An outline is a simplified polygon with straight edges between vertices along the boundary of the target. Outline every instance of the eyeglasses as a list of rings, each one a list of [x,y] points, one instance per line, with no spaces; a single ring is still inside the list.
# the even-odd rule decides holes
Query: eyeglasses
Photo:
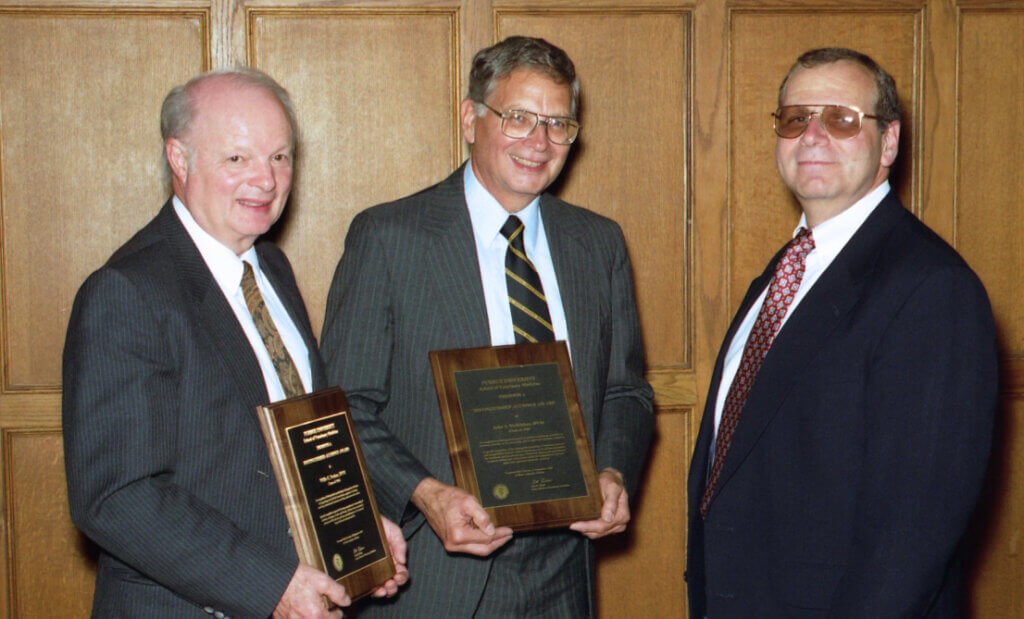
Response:
[[[566,145],[572,144],[578,136],[580,124],[571,118],[543,116],[531,111],[516,109],[501,112],[480,101],[479,103],[501,118],[501,131],[506,136],[515,139],[522,139],[530,136],[539,124],[545,125],[548,139],[555,144]]]
[[[824,105],[789,105],[780,107],[772,114],[774,130],[779,137],[790,139],[798,138],[804,133],[815,115],[818,115],[823,126],[830,136],[836,139],[848,139],[857,136],[861,129],[863,117],[877,120],[877,116],[866,114],[854,106]]]

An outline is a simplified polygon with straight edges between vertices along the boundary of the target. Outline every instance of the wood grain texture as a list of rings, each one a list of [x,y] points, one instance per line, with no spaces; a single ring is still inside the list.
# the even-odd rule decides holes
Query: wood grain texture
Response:
[[[7,537],[9,601],[7,608],[9,617],[44,617],[48,616],[87,617],[91,606],[94,576],[95,550],[71,523],[64,486],[64,465],[62,441],[59,429],[32,430],[3,431],[0,441],[4,471],[4,499]]]
[[[635,283],[648,367],[689,368],[691,363],[689,294],[690,248],[688,162],[690,12],[681,9],[505,10],[495,11],[496,39],[519,33],[542,37],[563,48],[573,60],[581,81],[581,133],[556,188],[561,198],[612,218],[623,228],[634,269]]]
[[[1024,469],[1024,404],[1019,395],[1014,398],[1005,398],[997,422],[992,461],[986,485],[966,543],[972,566],[968,600],[969,616],[981,619],[988,617],[1024,617],[1024,590],[1019,584],[1024,581],[1024,484],[1021,480],[1021,473]]]
[[[957,110],[957,161],[955,218],[957,247],[985,282],[996,316],[1004,354],[1017,358],[1024,358],[1024,313],[1020,312],[1024,255],[1024,173],[1021,166],[1024,155],[1024,66],[1020,61],[1024,56],[1024,10],[1012,11],[967,11],[962,16],[959,79],[960,100]]]
[[[667,619],[686,616],[685,584],[683,574],[685,568],[686,512],[685,481],[678,479],[688,468],[693,438],[689,431],[693,409],[682,407],[659,408],[650,458],[644,475],[645,483],[634,500],[632,519],[626,533],[601,540],[598,544],[599,554],[597,591],[598,595],[598,617],[654,617]]]
[[[257,415],[281,496],[290,530],[300,562],[328,573],[344,586],[349,596],[355,600],[368,594],[395,575],[395,569],[357,436],[351,422],[348,403],[341,388],[333,387],[318,392],[258,407]],[[301,430],[301,444],[313,443],[318,454],[306,463],[298,453],[290,433]],[[311,471],[323,470],[313,462],[319,459],[331,459],[335,464],[325,467],[333,471],[326,476],[337,478],[331,481],[306,479]],[[337,511],[347,511],[351,517],[325,523]],[[360,567],[344,562],[333,566],[334,572],[328,572],[330,561],[346,558]],[[341,505],[330,498],[340,493],[347,495],[346,503]],[[367,517],[372,521],[374,527],[366,527]],[[364,563],[364,557],[375,557],[370,563]],[[325,556],[325,552],[334,552],[333,557]],[[366,550],[355,550],[357,544]]]
[[[162,160],[158,118],[160,103],[169,88],[204,68],[206,13],[201,11],[116,11],[0,10],[0,181],[3,214],[2,241],[4,390],[59,388],[60,351],[73,295],[86,275],[104,262],[110,253],[155,213],[167,195],[162,179]],[[177,48],[175,55],[155,52]]]
[[[1024,56],[1024,5],[1017,3],[1014,7],[963,9],[960,16],[957,85],[954,202],[946,212],[953,226],[956,247],[982,278],[993,306],[1003,359],[1001,364],[1003,397],[986,492],[972,527],[973,586],[969,604],[974,616],[1024,617],[1024,551],[1024,400],[1024,319],[1020,310],[1024,259],[1024,174],[1019,163],[1024,157],[1024,68],[1019,60]]]
[[[599,518],[602,500],[589,437],[565,341],[439,351],[430,351],[430,361],[456,485],[476,497],[496,526],[506,526],[517,532],[566,526],[574,522]],[[489,378],[477,383],[470,377],[466,384],[477,384],[478,392],[459,390],[458,375],[464,373],[482,376],[483,371]],[[552,483],[570,488],[579,481],[580,495],[548,488],[534,489],[534,483]],[[485,409],[505,405],[506,410],[497,413],[471,408],[473,402],[486,404]],[[552,396],[552,389],[561,389],[561,403],[556,395],[548,404],[536,398]],[[524,375],[522,371],[548,375],[550,380]],[[489,419],[489,423],[472,422],[476,419]],[[533,410],[545,410],[542,416]]]
[[[351,218],[364,208],[410,194],[443,178],[460,163],[458,121],[458,15],[450,9],[309,9],[297,10],[254,9],[248,13],[250,62],[274,76],[291,94],[297,110],[301,133],[296,176],[287,210],[277,228],[278,240],[291,260],[316,333],[320,330],[328,288]]]
[[[896,185],[905,205],[913,210],[913,179],[906,176],[915,155],[907,147],[912,141],[916,103],[917,45],[920,14],[910,11],[869,11],[851,12],[788,9],[784,10],[734,11],[731,20],[732,59],[729,71],[731,86],[729,245],[731,271],[730,296],[731,311],[738,307],[751,280],[761,273],[771,256],[789,240],[800,216],[799,207],[778,174],[774,152],[776,137],[773,131],[770,116],[777,106],[778,85],[801,52],[818,47],[837,46],[854,48],[871,56],[893,75],[905,110],[901,134],[901,155],[896,167],[903,176]]]

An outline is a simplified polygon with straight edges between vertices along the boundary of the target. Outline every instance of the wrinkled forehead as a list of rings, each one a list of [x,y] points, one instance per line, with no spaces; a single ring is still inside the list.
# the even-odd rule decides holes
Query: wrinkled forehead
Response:
[[[781,105],[835,105],[854,106],[868,113],[873,113],[878,97],[874,81],[870,73],[858,64],[850,61],[843,60],[832,63],[811,67],[801,67],[794,71],[786,85],[781,101]]]

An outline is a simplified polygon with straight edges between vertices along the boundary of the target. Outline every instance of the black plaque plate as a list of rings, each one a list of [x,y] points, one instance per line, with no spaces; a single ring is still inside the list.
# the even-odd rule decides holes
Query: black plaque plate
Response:
[[[258,407],[260,420],[300,561],[322,570],[344,585],[353,600],[368,593],[394,575],[395,571],[371,487],[368,481],[357,437],[354,431],[343,392],[336,388]]]

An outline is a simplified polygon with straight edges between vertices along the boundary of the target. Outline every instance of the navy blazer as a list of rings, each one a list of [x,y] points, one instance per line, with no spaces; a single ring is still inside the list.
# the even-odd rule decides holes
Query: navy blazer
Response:
[[[956,550],[979,493],[988,458],[997,399],[997,354],[991,310],[982,284],[956,252],[906,210],[892,192],[875,209],[797,307],[776,338],[751,389],[706,514],[701,520],[699,506],[707,478],[715,407],[724,355],[741,321],[772,276],[781,250],[751,286],[729,329],[717,359],[692,460],[688,485],[689,535],[687,577],[692,617],[954,617],[960,614],[962,584]]]
[[[94,616],[170,617],[205,616],[216,610],[232,616],[269,617],[299,563],[254,408],[270,400],[255,354],[225,297],[168,201],[157,216],[84,282],[74,302],[64,352],[63,430],[70,510],[75,524],[101,548],[93,610]],[[286,257],[274,244],[259,242],[256,246],[262,268],[307,343],[315,388],[324,386],[324,373],[306,311]]]

